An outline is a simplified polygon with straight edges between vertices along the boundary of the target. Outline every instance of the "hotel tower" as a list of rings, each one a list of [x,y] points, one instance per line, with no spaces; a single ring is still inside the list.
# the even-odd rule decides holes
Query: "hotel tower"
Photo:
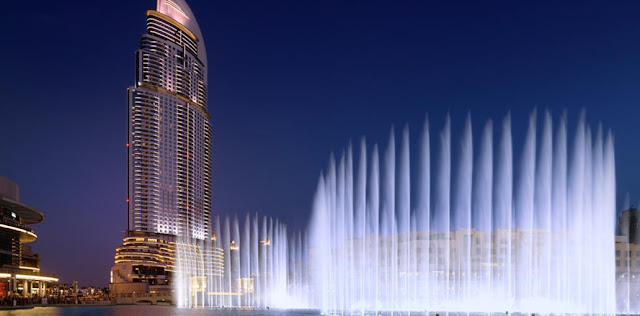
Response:
[[[116,292],[149,292],[149,286],[170,285],[171,275],[175,269],[176,243],[182,239],[206,241],[211,237],[211,178],[212,134],[209,114],[207,110],[207,55],[201,32],[195,17],[184,0],[157,0],[157,9],[146,11],[146,32],[140,37],[140,48],[135,55],[135,84],[128,88],[128,192],[127,201],[128,219],[127,232],[122,246],[116,249],[115,264],[111,271],[112,290]]]

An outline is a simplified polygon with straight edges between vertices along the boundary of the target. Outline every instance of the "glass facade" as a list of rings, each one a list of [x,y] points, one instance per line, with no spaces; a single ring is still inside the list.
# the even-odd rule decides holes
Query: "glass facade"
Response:
[[[196,35],[169,15],[156,11],[147,11],[147,32],[141,36],[141,48],[136,52],[137,65],[135,86],[129,88],[129,131],[128,135],[129,165],[128,230],[133,231],[175,235],[204,240],[210,237],[211,201],[211,127],[207,110],[206,63],[199,58],[199,50],[205,46]]]

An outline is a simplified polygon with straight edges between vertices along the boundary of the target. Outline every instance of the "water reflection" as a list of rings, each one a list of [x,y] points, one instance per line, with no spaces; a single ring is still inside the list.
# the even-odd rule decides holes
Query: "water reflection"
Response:
[[[208,315],[231,316],[283,316],[306,315],[321,315],[313,311],[309,311],[263,310],[198,309],[180,309],[173,306],[130,306],[100,306],[78,307],[38,307],[26,310],[0,311],[0,315],[33,316],[132,316],[144,316],[148,315],[159,316],[201,316]]]

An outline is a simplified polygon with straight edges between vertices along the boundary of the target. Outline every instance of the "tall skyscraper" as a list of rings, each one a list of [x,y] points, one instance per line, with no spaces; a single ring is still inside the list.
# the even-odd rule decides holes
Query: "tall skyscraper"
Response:
[[[128,230],[133,231],[168,234],[200,239],[210,237],[211,205],[211,127],[207,110],[207,85],[206,50],[198,24],[188,5],[183,0],[159,0],[157,11],[147,11],[147,32],[141,36],[141,47],[136,53],[136,83],[128,89],[129,120],[128,147],[129,172],[128,177]]]
[[[176,241],[181,238],[207,241],[211,236],[211,178],[212,132],[207,109],[207,58],[205,46],[199,26],[193,13],[184,0],[157,0],[157,9],[146,11],[146,33],[141,36],[140,49],[136,51],[136,70],[134,86],[128,88],[128,226],[123,245],[116,250],[115,265],[111,272],[111,284],[144,283],[137,286],[160,285],[169,285],[171,274],[175,268]],[[119,292],[136,291],[141,292],[145,289],[122,285]]]

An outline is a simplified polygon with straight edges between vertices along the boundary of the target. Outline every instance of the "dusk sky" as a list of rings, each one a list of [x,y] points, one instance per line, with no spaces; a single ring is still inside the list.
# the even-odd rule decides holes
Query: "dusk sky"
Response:
[[[632,203],[640,199],[640,28],[640,2],[531,1],[479,2],[379,1],[230,1],[190,0],[190,6],[197,17],[207,45],[209,68],[209,106],[213,129],[213,215],[259,213],[281,218],[294,229],[305,228],[317,180],[332,151],[339,152],[351,141],[366,135],[370,143],[379,142],[385,147],[390,127],[408,124],[416,136],[428,112],[433,131],[440,130],[447,112],[451,114],[454,131],[461,129],[466,113],[471,112],[476,136],[487,118],[501,120],[510,110],[513,116],[514,142],[522,143],[529,111],[549,109],[557,119],[566,108],[570,122],[574,123],[583,108],[591,125],[600,122],[615,133],[618,208],[629,191]],[[18,183],[21,189],[21,201],[45,212],[45,222],[33,226],[40,239],[31,246],[40,254],[42,271],[57,274],[63,283],[78,280],[81,285],[107,286],[114,253],[126,228],[126,133],[127,119],[126,88],[134,83],[135,51],[139,46],[139,35],[145,32],[145,10],[156,8],[154,0],[84,1],[32,1],[4,2],[0,14],[2,30],[0,85],[2,93],[0,131],[0,173]]]

